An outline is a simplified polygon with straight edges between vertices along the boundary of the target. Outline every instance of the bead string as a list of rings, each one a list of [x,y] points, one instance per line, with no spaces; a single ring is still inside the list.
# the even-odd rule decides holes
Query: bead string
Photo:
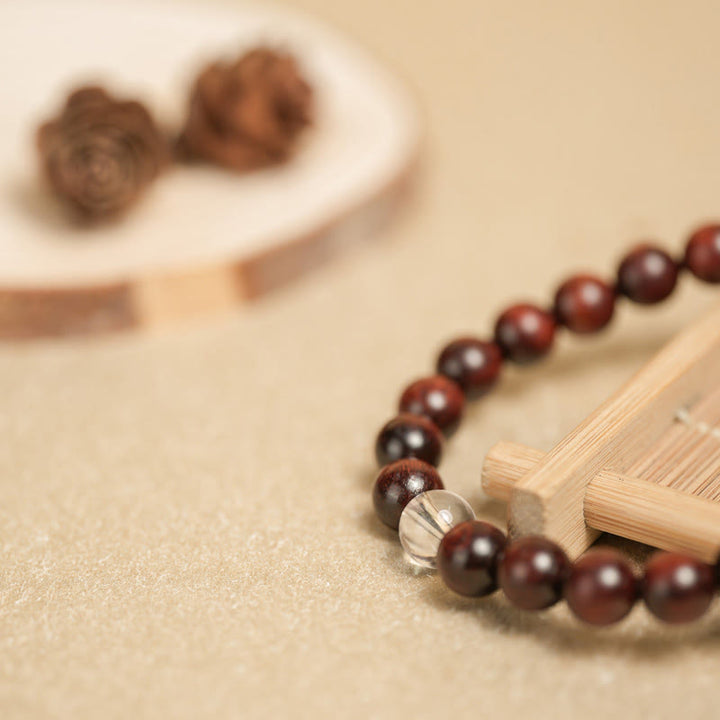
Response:
[[[654,616],[667,623],[683,623],[698,619],[707,611],[720,581],[720,558],[714,567],[681,553],[657,552],[647,561],[641,578],[636,577],[629,562],[619,551],[595,548],[573,563],[556,543],[540,536],[527,536],[509,542],[503,532],[491,524],[476,520],[470,506],[460,497],[447,491],[436,468],[441,458],[445,436],[451,435],[461,420],[466,400],[482,397],[497,383],[504,361],[526,364],[539,360],[550,352],[559,327],[580,334],[596,333],[610,324],[619,296],[640,304],[657,304],[674,291],[680,272],[686,270],[703,282],[720,284],[720,225],[704,225],[690,236],[682,260],[676,260],[656,245],[642,244],[631,250],[620,263],[614,284],[588,274],[573,275],[558,287],[551,310],[525,303],[511,306],[498,316],[491,341],[469,336],[458,338],[444,347],[437,360],[436,374],[411,383],[400,396],[399,414],[384,425],[376,439],[376,456],[381,469],[373,488],[373,503],[380,521],[397,530],[408,557],[416,563],[437,568],[447,587],[463,596],[482,597],[500,588],[514,605],[525,610],[542,610],[564,599],[578,619],[597,626],[610,625],[626,617],[640,598]]]

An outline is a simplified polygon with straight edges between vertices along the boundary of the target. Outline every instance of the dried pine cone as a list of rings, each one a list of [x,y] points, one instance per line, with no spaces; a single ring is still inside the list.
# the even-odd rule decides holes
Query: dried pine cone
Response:
[[[312,121],[313,91],[300,72],[293,56],[264,48],[251,50],[233,63],[217,62],[204,69],[196,80],[191,96],[188,118],[179,142],[181,151],[192,158],[207,160],[235,170],[246,170],[282,162],[290,155],[300,132]]]
[[[115,215],[132,205],[156,177],[169,158],[167,144],[146,108],[136,101],[120,101],[107,94],[102,88],[88,86],[71,93],[60,116],[42,125],[38,130],[37,139],[43,170],[55,192],[85,219],[95,220]]]

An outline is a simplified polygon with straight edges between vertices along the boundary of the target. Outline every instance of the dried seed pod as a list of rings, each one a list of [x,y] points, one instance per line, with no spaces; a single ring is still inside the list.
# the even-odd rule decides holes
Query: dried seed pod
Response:
[[[290,55],[262,47],[251,50],[233,62],[216,62],[205,68],[197,77],[191,94],[188,117],[179,141],[180,151],[188,157],[208,161],[236,170],[242,171],[282,162],[288,158],[295,146],[300,132],[312,122],[313,108],[313,91],[301,74],[295,59]]]
[[[100,87],[86,86],[77,89],[70,94],[60,115],[42,125],[37,131],[37,141],[43,172],[56,194],[75,210],[79,218],[97,220],[116,215],[134,203],[167,163],[169,155],[167,144],[147,109],[137,101],[116,100]]]

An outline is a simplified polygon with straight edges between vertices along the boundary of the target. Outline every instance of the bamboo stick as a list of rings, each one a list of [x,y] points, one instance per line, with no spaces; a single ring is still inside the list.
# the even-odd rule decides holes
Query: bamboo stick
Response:
[[[594,531],[607,532],[664,549],[690,553],[708,562],[714,562],[720,549],[720,503],[698,497],[642,479],[626,476],[609,471],[602,471],[587,484],[583,506],[584,522]],[[545,457],[542,452],[515,443],[498,443],[487,455],[483,470],[483,486],[488,496],[510,502],[517,483]]]
[[[515,484],[509,509],[509,528],[512,534],[538,533],[557,540],[573,555],[579,554],[593,542],[598,532],[586,525],[584,511],[586,487],[602,470],[624,475],[632,465],[643,457],[658,439],[673,426],[676,409],[691,405],[720,384],[720,305],[675,338],[630,381],[539,461]]]

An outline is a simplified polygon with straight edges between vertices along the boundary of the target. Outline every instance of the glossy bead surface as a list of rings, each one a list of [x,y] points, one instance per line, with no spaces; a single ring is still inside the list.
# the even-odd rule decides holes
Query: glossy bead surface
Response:
[[[548,353],[552,347],[555,333],[556,324],[555,320],[551,314],[531,304],[519,304],[509,308],[502,313],[495,324],[495,339],[505,356],[517,363],[524,364],[540,359]]]
[[[383,466],[400,459],[413,457],[424,461],[432,465],[438,466],[442,454],[443,440],[440,431],[434,423],[424,416],[413,415],[405,413],[399,415],[392,419],[381,429],[376,441],[376,457],[379,465]]]
[[[442,375],[437,375],[417,380],[407,387],[400,398],[399,407],[400,412],[426,416],[439,428],[448,434],[456,428],[463,414],[465,401],[463,392],[458,384]]]
[[[652,304],[662,301],[670,295],[676,286],[678,275],[678,267],[675,261],[662,249],[647,244],[643,244],[633,249],[622,261],[618,270],[618,291],[636,303],[645,304]]]
[[[645,603],[650,611],[658,618],[667,623],[675,624],[693,621],[702,616],[708,609],[715,591],[714,568],[691,557],[676,553],[660,552],[652,556],[646,565],[642,586],[642,592]]]
[[[598,278],[588,275],[577,275],[564,282],[559,288],[555,296],[554,305],[554,310],[557,321],[573,332],[583,334],[596,332],[608,325],[614,313],[615,301],[615,293],[613,287]]]
[[[480,521],[468,521],[456,525],[442,538],[437,556],[437,568],[445,584],[453,591],[463,596],[478,597],[491,593],[497,589],[497,574],[499,561],[506,543],[506,537],[499,529],[488,523]]]
[[[698,279],[710,283],[720,283],[720,225],[709,225],[696,230],[687,242],[684,262],[687,267]]]
[[[394,462],[382,468],[376,479],[373,491],[373,503],[376,512],[381,521],[393,529],[397,529],[400,517],[405,506],[416,496],[429,490],[443,489],[443,484],[440,476],[433,466],[416,459],[405,459]]]
[[[499,584],[510,601],[519,608],[527,610],[538,610],[550,607],[561,599],[564,585],[570,571],[570,563],[564,551],[555,543],[545,538],[537,536],[526,536],[508,544],[505,549],[498,574]]]
[[[620,552],[609,549],[596,549],[587,553],[572,566],[565,588],[565,598],[572,612],[581,620],[594,626],[606,626],[622,620],[632,610],[638,594],[638,584],[630,565]]]
[[[437,362],[437,372],[456,382],[471,397],[478,397],[488,392],[496,383],[499,377],[502,365],[502,352],[496,343],[469,337],[463,337],[450,342],[441,352]]]
[[[434,568],[440,543],[444,535],[457,524],[476,519],[472,508],[462,497],[446,490],[430,490],[415,497],[406,506],[400,518],[398,530],[400,541],[408,559],[413,563],[423,567]]]

